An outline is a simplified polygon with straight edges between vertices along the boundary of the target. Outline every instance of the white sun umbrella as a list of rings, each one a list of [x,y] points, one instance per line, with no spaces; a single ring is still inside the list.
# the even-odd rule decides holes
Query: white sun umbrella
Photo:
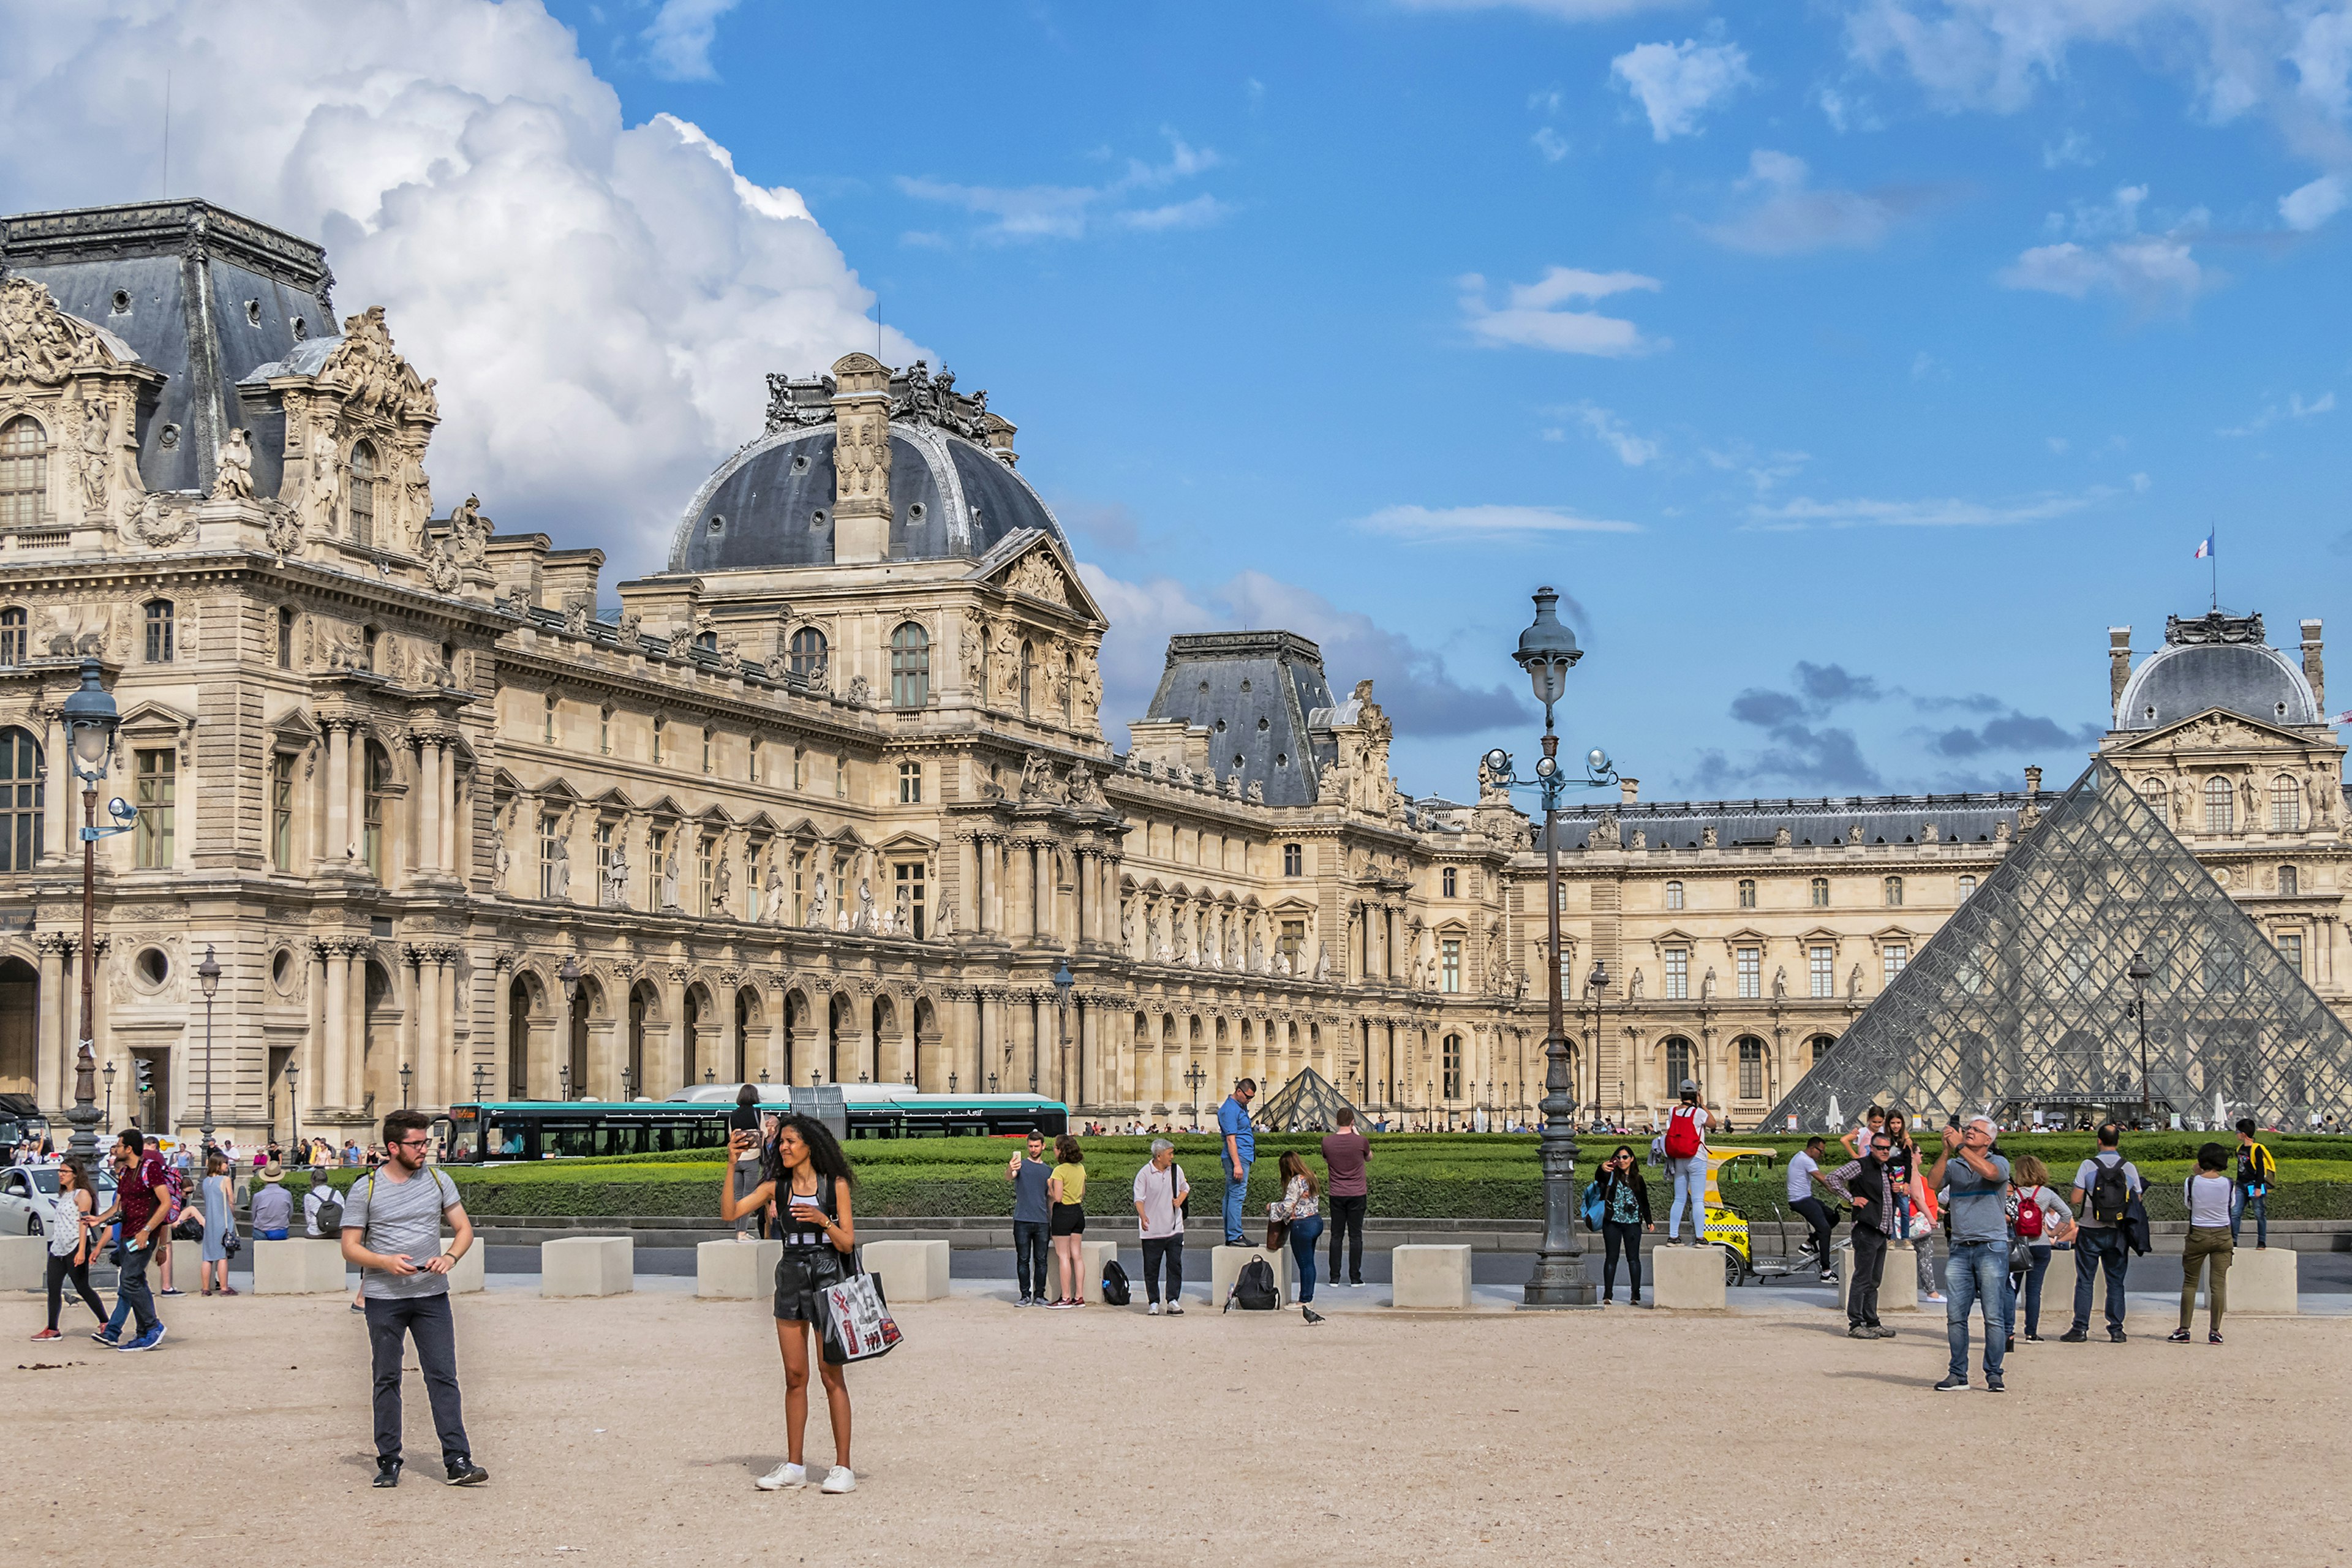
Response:
[[[1830,1131],[1837,1131],[1843,1125],[1838,1099],[1834,1093],[1830,1096],[1828,1116]]]

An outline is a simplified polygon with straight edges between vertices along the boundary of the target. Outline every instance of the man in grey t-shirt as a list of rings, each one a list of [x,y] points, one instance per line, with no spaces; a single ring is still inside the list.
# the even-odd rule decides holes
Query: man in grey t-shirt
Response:
[[[448,1485],[475,1485],[488,1479],[488,1472],[473,1463],[462,1417],[446,1273],[473,1244],[473,1230],[454,1182],[427,1163],[430,1120],[421,1112],[404,1110],[388,1114],[383,1126],[387,1162],[352,1184],[345,1196],[341,1230],[342,1256],[362,1271],[362,1297],[373,1352],[374,1429],[378,1456],[377,1488],[395,1487],[402,1468],[401,1379],[404,1339],[414,1338],[442,1448]],[[448,1251],[443,1251],[440,1232],[444,1217],[454,1232]]]
[[[1945,1194],[1951,1224],[1951,1244],[1947,1270],[1948,1373],[1936,1387],[1940,1391],[1966,1390],[1969,1385],[1969,1317],[1971,1307],[1981,1301],[1985,1330],[1984,1372],[1988,1391],[2003,1391],[2003,1359],[2010,1329],[2006,1192],[2010,1171],[2008,1160],[1992,1150],[1999,1129],[1990,1117],[1979,1115],[1942,1133],[1943,1147],[1928,1177],[1928,1185]]]

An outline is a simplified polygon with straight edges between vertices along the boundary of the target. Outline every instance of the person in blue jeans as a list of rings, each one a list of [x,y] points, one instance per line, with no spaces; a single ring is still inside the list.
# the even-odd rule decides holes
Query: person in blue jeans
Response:
[[[1257,1089],[1254,1080],[1244,1077],[1219,1108],[1217,1117],[1223,1144],[1223,1158],[1225,1184],[1223,1209],[1225,1245],[1247,1246],[1243,1228],[1243,1213],[1250,1166],[1254,1160],[1254,1134],[1247,1108]]]
[[[1945,1193],[1951,1226],[1951,1242],[1947,1271],[1948,1374],[1935,1386],[1939,1391],[1959,1391],[1969,1388],[1969,1316],[1971,1308],[1981,1302],[1986,1339],[1984,1355],[1986,1389],[2003,1392],[2003,1360],[2012,1312],[2009,1291],[2007,1193],[2010,1163],[1991,1149],[1999,1129],[1990,1117],[1975,1116],[1962,1127],[1947,1127],[1942,1135],[1943,1148],[1927,1180],[1930,1189]]]
[[[133,1127],[122,1132],[111,1154],[117,1181],[117,1201],[93,1223],[117,1226],[119,1274],[117,1303],[105,1326],[91,1336],[100,1343],[126,1352],[152,1350],[163,1341],[165,1331],[157,1314],[145,1272],[158,1245],[169,1246],[168,1224],[171,1213],[163,1163],[156,1151],[146,1146],[142,1133]],[[134,1321],[136,1331],[127,1343],[120,1338],[126,1318]]]
[[[1051,1168],[1044,1162],[1045,1142],[1043,1134],[1033,1131],[1027,1137],[1024,1152],[1009,1162],[1006,1173],[1015,1191],[1013,1223],[1019,1296],[1015,1306],[1044,1305],[1049,1247],[1050,1205],[1049,1185]]]
[[[2275,1177],[2275,1163],[2268,1150],[2255,1141],[2256,1122],[2251,1118],[2242,1118],[2234,1124],[2239,1142],[2230,1226],[2233,1243],[2239,1238],[2246,1211],[2252,1210],[2257,1224],[2257,1251],[2267,1248],[2267,1193]]]
[[[1283,1199],[1268,1205],[1268,1220],[1288,1222],[1288,1241],[1297,1269],[1296,1300],[1302,1305],[1312,1302],[1317,1281],[1316,1264],[1317,1245],[1325,1228],[1319,1211],[1319,1184],[1300,1153],[1288,1150],[1281,1155],[1278,1169],[1284,1183]]]

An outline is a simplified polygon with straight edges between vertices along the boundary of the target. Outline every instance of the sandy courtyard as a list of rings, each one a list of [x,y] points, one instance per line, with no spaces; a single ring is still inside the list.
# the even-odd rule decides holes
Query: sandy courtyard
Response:
[[[17,1348],[7,1405],[26,1414],[5,1531],[10,1561],[86,1564],[179,1561],[709,1563],[1459,1563],[2143,1564],[2342,1562],[2335,1500],[2352,1480],[2352,1321],[2238,1321],[2224,1349],[2163,1344],[2157,1321],[2126,1346],[2021,1346],[2005,1395],[1933,1394],[1943,1359],[1940,1319],[1881,1345],[1850,1342],[1830,1312],[1693,1319],[1624,1312],[1437,1319],[1352,1311],[1309,1330],[1295,1313],[1150,1319],[1118,1309],[1026,1312],[970,1296],[901,1309],[908,1342],[882,1363],[854,1370],[858,1492],[760,1494],[749,1483],[782,1456],[782,1374],[763,1303],[705,1303],[674,1291],[574,1302],[496,1290],[458,1307],[467,1424],[492,1483],[475,1491],[444,1488],[421,1382],[406,1382],[410,1477],[396,1492],[373,1491],[363,1327],[338,1298],[168,1301],[172,1338],[152,1355],[107,1353],[82,1338]],[[831,1454],[819,1400],[810,1431],[813,1463]]]

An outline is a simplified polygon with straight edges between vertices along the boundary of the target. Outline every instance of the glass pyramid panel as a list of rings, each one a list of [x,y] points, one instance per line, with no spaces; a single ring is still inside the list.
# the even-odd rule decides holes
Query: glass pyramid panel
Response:
[[[2012,1127],[2038,1110],[2066,1120],[2105,1112],[2129,1120],[2144,1106],[2141,1046],[2129,970],[2136,952],[2147,960],[2146,1093],[2156,1117],[2213,1124],[2244,1116],[2301,1127],[2313,1112],[2352,1109],[2352,1034],[2163,822],[2106,763],[2095,762],[1773,1111],[1769,1124],[1841,1131],[1872,1104],[1898,1105],[1917,1115],[1988,1112]]]
[[[1255,1129],[1265,1131],[1332,1131],[1338,1127],[1338,1111],[1353,1107],[1337,1089],[1311,1068],[1304,1068],[1253,1111],[1251,1119]]]

